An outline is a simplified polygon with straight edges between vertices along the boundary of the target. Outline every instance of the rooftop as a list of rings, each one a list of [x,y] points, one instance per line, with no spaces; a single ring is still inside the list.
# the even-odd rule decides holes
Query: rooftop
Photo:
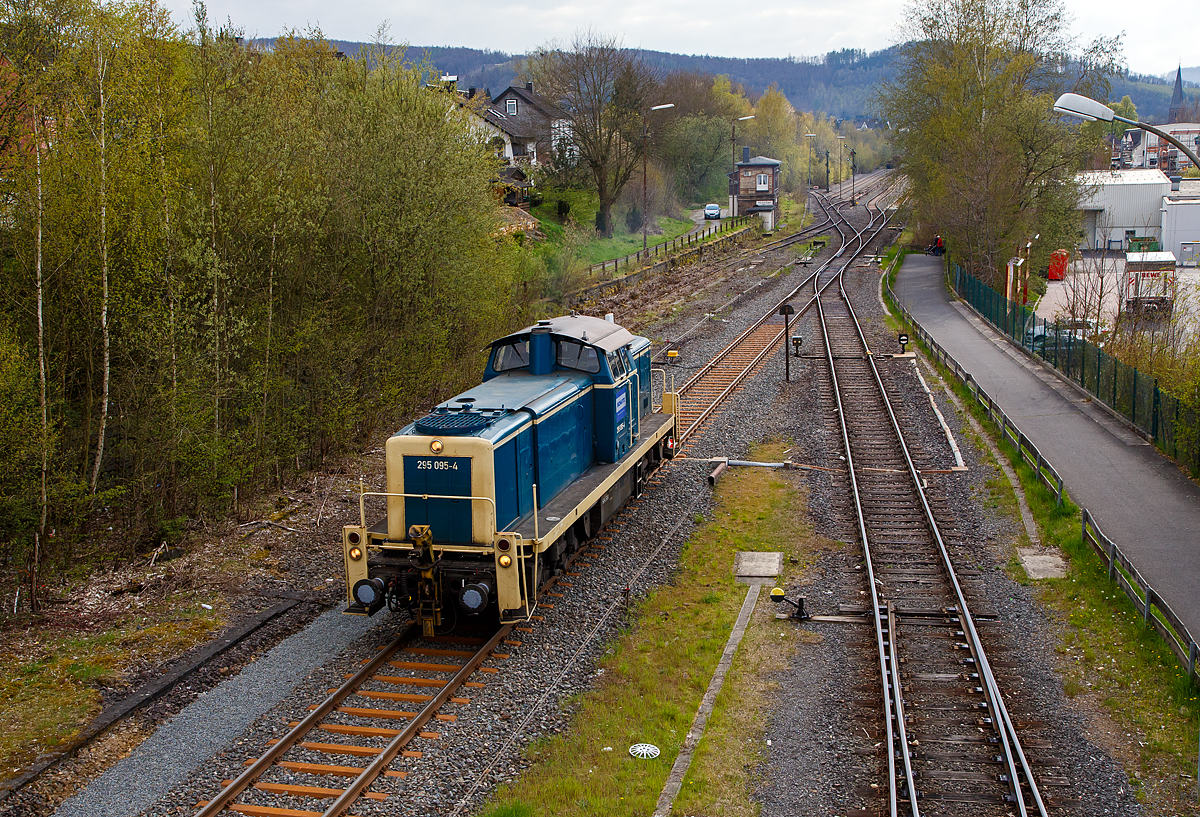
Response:
[[[1082,171],[1076,176],[1083,185],[1131,185],[1164,184],[1169,186],[1171,180],[1159,169],[1124,169],[1116,170]]]

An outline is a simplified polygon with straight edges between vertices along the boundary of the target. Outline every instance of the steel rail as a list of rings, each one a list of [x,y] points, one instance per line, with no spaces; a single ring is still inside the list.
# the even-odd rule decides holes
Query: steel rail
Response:
[[[268,750],[195,814],[195,817],[212,817],[222,811],[303,737],[311,731],[347,697],[352,694],[373,676],[375,672],[416,635],[419,629],[415,624],[410,626],[329,696],[296,726],[274,744]]]
[[[450,698],[511,631],[515,624],[509,623],[502,626],[417,714],[402,731],[391,740],[388,744],[322,815],[322,817],[338,817],[357,800],[409,742],[416,736],[424,725]]]
[[[867,354],[867,360],[885,407],[928,526],[938,548],[947,575],[959,605],[958,613],[970,638],[971,651],[985,683],[1004,760],[1009,772],[1009,782],[1019,814],[1024,817],[1028,814],[1013,756],[1015,752],[1041,817],[1046,817],[1046,808],[1033,776],[1031,767],[1020,743],[1015,726],[1004,703],[955,569],[924,489],[873,357],[852,304],[845,292],[843,284],[839,281],[839,293],[849,310],[854,328]],[[864,535],[864,550],[868,546]]]
[[[898,737],[905,773],[906,785],[909,791],[912,817],[919,817],[919,808],[916,801],[915,783],[916,777],[913,769],[911,751],[908,743],[907,726],[902,688],[902,683],[897,646],[898,632],[898,622],[894,606],[888,602],[887,613],[890,652],[889,657],[889,669],[894,691],[893,699],[899,733]]]
[[[880,608],[873,561],[867,542],[866,522],[863,513],[861,498],[841,395],[830,335],[826,324],[823,304],[818,297],[816,301],[818,315],[822,328],[827,361],[832,381],[838,419],[846,460],[846,473],[849,479],[858,530],[863,545],[866,579],[870,594],[884,710],[889,788],[889,817],[898,817],[898,806],[895,782],[896,768],[895,763],[894,702],[893,691],[890,685]],[[913,800],[914,817],[920,817],[914,795]]]
[[[712,316],[721,312],[743,297],[755,287],[742,293],[716,309],[713,313],[706,315],[680,335],[670,340],[659,352],[654,355],[653,361],[661,363],[665,353],[681,341],[689,337],[705,325]],[[834,219],[827,214],[825,221],[821,223],[820,228],[834,225]],[[759,249],[747,254],[747,257],[780,248],[778,247],[766,249]],[[726,266],[728,266],[746,259],[739,259]],[[824,211],[825,204],[818,202]],[[761,286],[764,281],[754,286]]]

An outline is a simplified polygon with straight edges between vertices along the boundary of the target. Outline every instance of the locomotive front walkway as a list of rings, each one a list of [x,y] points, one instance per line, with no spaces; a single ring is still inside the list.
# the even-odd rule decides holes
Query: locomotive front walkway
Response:
[[[914,317],[1004,410],[1062,477],[1074,503],[1089,510],[1102,531],[1122,549],[1162,599],[1174,610],[1194,637],[1200,637],[1200,489],[1146,441],[990,327],[944,288],[941,258],[910,254],[904,261],[892,290]]]

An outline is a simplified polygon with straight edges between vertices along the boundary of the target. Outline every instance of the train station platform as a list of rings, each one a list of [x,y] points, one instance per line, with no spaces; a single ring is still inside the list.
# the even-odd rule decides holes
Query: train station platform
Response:
[[[1176,613],[1194,637],[1200,639],[1200,488],[1132,429],[995,330],[949,292],[944,283],[942,258],[909,254],[897,275],[894,293],[926,331],[974,378],[1056,469],[1073,501],[1090,512],[1100,529],[1123,550],[1156,592]]]

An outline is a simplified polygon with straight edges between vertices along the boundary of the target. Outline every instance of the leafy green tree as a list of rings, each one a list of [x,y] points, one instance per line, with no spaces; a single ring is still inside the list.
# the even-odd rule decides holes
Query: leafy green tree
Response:
[[[523,71],[547,97],[561,103],[569,118],[573,143],[581,163],[589,169],[599,200],[596,228],[603,237],[612,237],[612,207],[642,160],[642,114],[657,101],[658,82],[654,72],[641,61],[635,53],[621,47],[617,41],[590,31],[576,36],[568,50],[551,45],[540,48],[526,61]]]
[[[903,49],[895,79],[883,87],[879,101],[880,112],[892,124],[920,223],[938,228],[959,260],[988,281],[1000,282],[1007,260],[1035,236],[1032,264],[1041,269],[1054,248],[1072,245],[1077,225],[1073,172],[1092,147],[1069,130],[1049,112],[1056,92],[1069,88],[1094,93],[1113,63],[1099,59],[1112,42],[1092,44],[1078,76],[1067,76],[1061,68],[1073,46],[1060,0],[923,0],[910,8],[908,22],[909,44]]]

